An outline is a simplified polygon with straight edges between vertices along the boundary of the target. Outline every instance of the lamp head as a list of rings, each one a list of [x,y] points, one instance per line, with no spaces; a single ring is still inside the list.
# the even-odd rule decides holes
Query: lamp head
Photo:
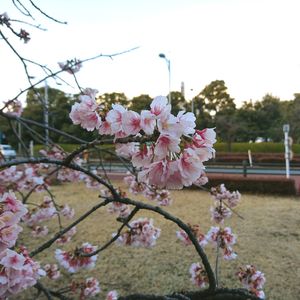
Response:
[[[165,54],[161,53],[159,55],[160,58],[166,58]]]

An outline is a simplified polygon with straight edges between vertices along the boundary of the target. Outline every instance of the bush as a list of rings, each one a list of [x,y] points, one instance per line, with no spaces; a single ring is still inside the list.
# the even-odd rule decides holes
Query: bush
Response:
[[[264,142],[266,143],[232,143],[231,146],[231,152],[234,152],[247,153],[249,149],[253,153],[284,153],[285,149],[284,148],[284,144],[282,143]],[[214,145],[217,152],[228,152],[228,143],[219,142]],[[295,154],[300,154],[300,144],[293,144],[292,149]]]
[[[256,177],[237,177],[233,175],[225,174],[227,176],[214,174],[214,175],[208,174],[209,181],[205,187],[210,188],[217,185],[224,183],[226,187],[230,190],[238,190],[241,192],[246,192],[268,194],[296,195],[297,195],[298,191],[296,189],[295,180],[290,178],[290,179],[279,177],[262,176]]]

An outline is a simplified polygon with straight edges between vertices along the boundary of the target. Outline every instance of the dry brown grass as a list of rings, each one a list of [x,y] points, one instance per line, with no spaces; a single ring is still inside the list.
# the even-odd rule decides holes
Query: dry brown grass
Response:
[[[254,263],[260,271],[264,271],[267,281],[265,287],[266,299],[281,300],[291,300],[300,299],[300,208],[299,198],[270,196],[243,195],[238,211],[245,219],[234,216],[228,224],[238,236],[238,243],[234,248],[238,254],[238,259],[230,262],[221,261],[221,282],[224,286],[233,287],[240,287],[234,275],[240,265]],[[194,289],[189,279],[189,265],[199,260],[193,248],[182,246],[175,236],[176,226],[163,218],[144,211],[139,216],[149,215],[155,219],[155,224],[162,229],[162,234],[158,241],[157,246],[152,249],[139,249],[119,247],[114,245],[99,255],[96,269],[71,276],[65,273],[67,279],[76,278],[83,276],[94,276],[99,279],[103,291],[110,289],[117,289],[121,295],[137,292],[163,294],[183,290]],[[193,190],[173,191],[174,204],[166,210],[187,222],[201,224],[203,232],[207,232],[211,225],[208,212],[212,201],[208,193]],[[71,244],[64,246],[64,249],[72,248],[72,245],[88,241],[95,245],[101,245],[111,237],[111,233],[116,231],[118,225],[112,215],[107,214],[105,208],[94,213],[77,227],[77,232]],[[53,191],[57,196],[57,200],[61,203],[67,203],[75,208],[78,216],[99,201],[96,191],[86,189],[82,184],[68,184],[53,187]],[[39,255],[37,259],[47,262],[54,262],[54,245],[48,250]],[[30,239],[29,249],[35,248],[41,241],[37,239]],[[213,264],[215,257],[214,252],[211,247],[207,247],[207,252]],[[33,299],[34,290],[23,295],[23,299]],[[24,230],[22,239],[28,244],[28,231]],[[53,285],[62,286],[62,279]],[[41,195],[36,194],[35,199],[40,199]],[[47,278],[42,280],[47,284]],[[99,299],[103,299],[104,292]]]

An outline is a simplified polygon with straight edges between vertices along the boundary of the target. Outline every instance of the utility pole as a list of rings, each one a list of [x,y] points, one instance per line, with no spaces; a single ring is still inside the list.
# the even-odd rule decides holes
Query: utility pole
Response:
[[[45,79],[44,96],[44,106],[43,104],[44,112],[44,116],[45,134],[45,144],[48,148],[49,142],[49,132],[48,128],[49,122],[49,111],[48,94],[48,85],[46,80]]]

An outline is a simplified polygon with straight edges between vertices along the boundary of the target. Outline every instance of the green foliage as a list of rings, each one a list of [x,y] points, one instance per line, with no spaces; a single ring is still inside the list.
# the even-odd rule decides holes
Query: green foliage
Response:
[[[130,109],[136,112],[140,112],[143,110],[145,110],[150,109],[150,105],[152,101],[152,99],[149,95],[145,94],[142,94],[142,95],[135,97],[131,100]]]
[[[283,143],[265,142],[266,143],[232,143],[231,148],[231,152],[238,153],[247,153],[249,149],[253,153],[283,153],[285,152],[284,145]],[[227,143],[221,142],[219,142],[215,144],[214,148],[215,148],[217,152],[228,152],[227,149]],[[295,155],[296,154],[300,154],[300,144],[293,144],[292,149]]]

